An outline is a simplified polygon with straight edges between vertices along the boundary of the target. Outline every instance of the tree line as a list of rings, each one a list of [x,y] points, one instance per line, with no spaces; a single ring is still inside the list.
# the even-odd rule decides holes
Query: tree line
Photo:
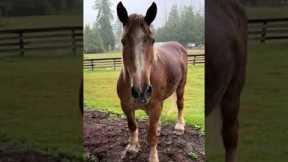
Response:
[[[182,8],[178,8],[175,4],[171,9],[166,23],[161,27],[157,29],[152,28],[155,33],[156,42],[177,41],[186,46],[190,43],[203,44],[204,40],[204,16],[194,10],[192,6],[187,6]],[[96,22],[92,25],[86,25],[84,28],[84,49],[86,53],[95,53],[109,51],[121,48],[120,40],[122,28],[122,25],[117,18],[113,23],[113,19],[110,0],[95,0],[94,8],[97,12],[96,18]]]
[[[107,51],[114,50],[115,46],[115,38],[112,27],[113,16],[111,7],[111,3],[110,0],[95,0],[94,8],[97,12],[96,19],[96,24],[95,22],[92,26],[86,25],[84,28],[84,48],[85,52],[89,53],[90,52],[102,52]]]
[[[177,41],[185,46],[186,46],[190,43],[201,44],[203,44],[204,40],[204,18],[199,12],[195,12],[192,6],[186,6],[181,9],[178,8],[177,5],[173,5],[171,9],[168,19],[164,26],[156,30],[156,41],[160,42],[173,41]]]

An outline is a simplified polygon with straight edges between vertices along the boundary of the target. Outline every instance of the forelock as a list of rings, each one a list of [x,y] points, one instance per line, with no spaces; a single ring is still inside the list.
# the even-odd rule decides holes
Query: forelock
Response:
[[[147,24],[144,19],[144,16],[136,14],[131,14],[129,17],[128,22],[125,28],[126,32],[132,31],[134,30],[138,30],[140,28],[147,34],[152,34],[152,33],[149,26]]]

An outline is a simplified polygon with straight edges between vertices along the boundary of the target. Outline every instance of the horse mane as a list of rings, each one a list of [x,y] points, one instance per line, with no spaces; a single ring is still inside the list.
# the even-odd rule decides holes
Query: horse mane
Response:
[[[151,30],[149,24],[148,26],[144,19],[144,16],[143,15],[135,14],[131,14],[129,17],[129,18],[126,28],[125,26],[126,30],[127,31],[128,31],[132,29],[133,27],[137,26],[141,26],[141,27],[144,31],[147,34],[151,35],[153,34]]]

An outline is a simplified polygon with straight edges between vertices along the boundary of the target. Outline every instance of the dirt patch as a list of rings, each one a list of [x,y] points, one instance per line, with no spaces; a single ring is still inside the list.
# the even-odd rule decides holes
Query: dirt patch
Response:
[[[147,123],[144,121],[138,121],[139,131],[139,136],[141,148],[140,152],[136,154],[124,153],[125,148],[128,143],[128,129],[126,120],[124,119],[112,117],[108,114],[95,111],[86,111],[84,114],[84,143],[87,161],[100,162],[147,162],[149,150],[147,140]],[[204,147],[204,136],[202,135],[196,130],[191,127],[187,126],[184,135],[179,136],[174,133],[174,125],[162,125],[160,139],[158,147],[159,158],[160,162],[205,162]],[[125,154],[124,158],[120,157],[124,154]]]

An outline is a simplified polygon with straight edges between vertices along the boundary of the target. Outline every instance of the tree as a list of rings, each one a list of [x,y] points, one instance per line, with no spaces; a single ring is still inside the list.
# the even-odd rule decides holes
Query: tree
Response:
[[[123,27],[121,26],[123,26],[121,22],[118,20],[117,21],[116,20],[114,24],[115,28],[115,46],[116,50],[120,49],[121,45],[121,41],[122,29]]]
[[[105,50],[113,50],[115,46],[115,40],[112,27],[111,22],[113,19],[112,11],[111,8],[111,4],[109,0],[96,0],[95,2],[94,9],[97,10],[97,22],[96,26],[98,30],[103,41],[103,43]]]
[[[192,6],[187,6],[183,8],[179,11],[177,7],[178,6],[173,6],[170,11],[168,20],[163,27],[159,28],[156,33],[156,40],[161,42],[168,41],[177,41],[184,45],[186,45],[189,43],[195,43],[202,44],[204,41],[204,17],[202,16],[198,13],[195,14]]]
[[[179,16],[178,9],[177,5],[173,5],[169,14],[168,20],[163,28],[161,28],[157,31],[156,38],[158,35],[157,41],[163,41],[172,40],[177,41],[177,31],[179,20]]]
[[[91,29],[89,25],[86,25],[84,28],[84,50],[86,53],[97,52],[102,52],[104,51],[103,42],[97,29],[95,25],[94,25]]]
[[[167,25],[166,25],[169,31],[170,30],[172,32],[178,31],[177,30],[177,28],[180,20],[179,19],[179,14],[177,5],[173,5],[169,14]]]

